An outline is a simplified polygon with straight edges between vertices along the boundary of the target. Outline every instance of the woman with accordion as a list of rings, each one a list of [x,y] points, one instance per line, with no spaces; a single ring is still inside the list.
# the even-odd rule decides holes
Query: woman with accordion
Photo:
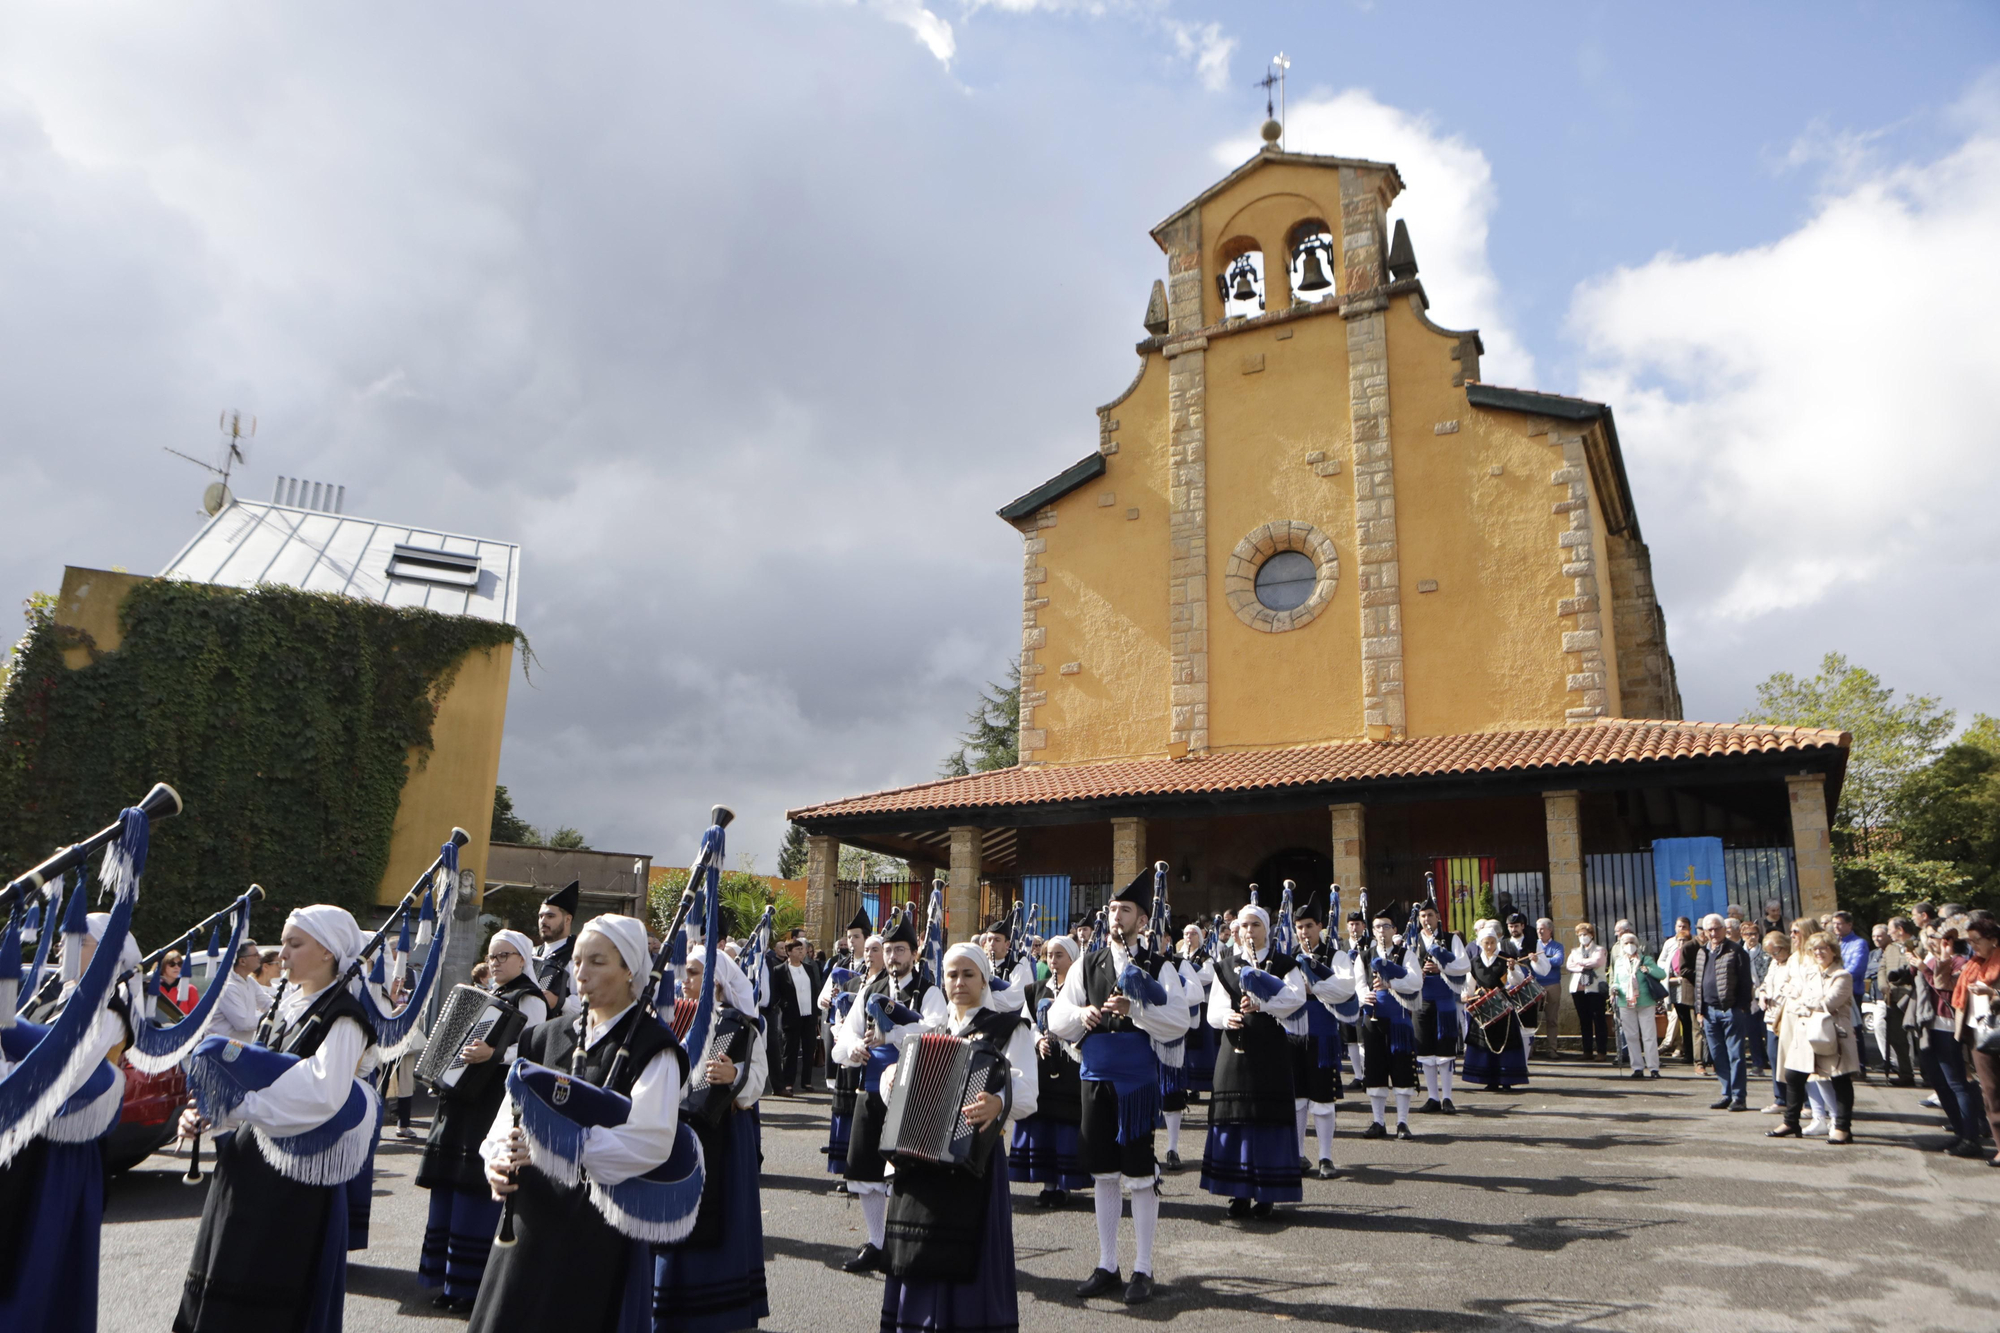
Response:
[[[327,993],[363,949],[364,937],[350,912],[332,905],[315,905],[295,910],[284,924],[281,950],[292,983],[270,1014],[264,1046],[208,1038],[189,1067],[190,1081],[209,1114],[184,1111],[180,1133],[191,1140],[210,1128],[234,1130],[215,1139],[215,1164],[174,1328],[177,1333],[265,1333],[270,1329],[339,1330],[342,1320],[348,1231],[346,1182],[364,1165],[375,1137],[379,1102],[356,1076],[376,1041],[361,1000],[346,987]]]
[[[718,950],[713,971],[714,1019],[707,1047],[682,1106],[683,1117],[702,1144],[705,1175],[694,1228],[682,1242],[654,1247],[653,1333],[714,1333],[751,1328],[770,1313],[765,1272],[759,1177],[762,1159],[760,1118],[756,1106],[767,1082],[766,1037],[758,1012],[753,985],[736,961]]]
[[[1038,1105],[1038,1067],[1033,1031],[1018,1011],[989,1009],[993,970],[983,949],[962,943],[945,952],[941,980],[947,1012],[897,1033],[902,1052],[883,1074],[883,1095],[892,1108],[884,1121],[883,1150],[894,1162],[883,1265],[886,1275],[881,1328],[887,1333],[1004,1332],[1019,1327],[1009,1177],[1005,1160],[1004,1121],[1034,1115]],[[961,1119],[972,1131],[968,1156],[956,1158],[943,1142]],[[937,1068],[954,1053],[972,1074],[960,1078]],[[918,1124],[945,1127],[943,1135],[919,1135]],[[980,1049],[974,1053],[938,1040],[941,1035]]]
[[[504,1020],[517,1037],[500,1052],[485,1040],[466,1041],[457,1052],[462,1065],[454,1082],[438,1082],[438,1102],[416,1178],[417,1185],[432,1192],[418,1269],[420,1285],[440,1289],[432,1304],[453,1313],[469,1313],[478,1291],[502,1208],[488,1186],[480,1146],[506,1098],[505,1075],[518,1049],[518,1034],[548,1019],[547,1003],[532,965],[535,949],[523,932],[507,929],[496,932],[487,945],[487,985],[495,1000],[519,1013]],[[440,1033],[433,1035],[457,1043],[458,1036]]]
[[[680,1238],[692,1224],[694,1208],[640,1212],[633,1197],[655,1173],[671,1172],[680,1142],[680,1102],[688,1071],[684,1050],[648,1000],[654,966],[644,923],[634,918],[608,913],[591,920],[575,938],[570,964],[586,1009],[579,1017],[545,1022],[522,1035],[519,1060],[507,1079],[511,1109],[503,1105],[481,1146],[489,1188],[509,1204],[470,1317],[474,1333],[563,1328],[568,1333],[644,1333],[651,1314],[649,1242]],[[691,1168],[692,1194],[699,1199],[699,1169]]]

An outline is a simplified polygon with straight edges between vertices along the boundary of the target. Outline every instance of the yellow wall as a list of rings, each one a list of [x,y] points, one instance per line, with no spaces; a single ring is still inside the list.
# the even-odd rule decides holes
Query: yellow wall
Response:
[[[433,749],[427,754],[412,749],[409,758],[410,771],[397,812],[387,871],[376,894],[381,905],[393,905],[432,861],[453,826],[464,826],[472,840],[460,853],[460,872],[473,871],[472,884],[483,886],[513,652],[512,644],[468,653],[439,709],[433,731]],[[101,653],[119,647],[118,611],[127,593],[147,576],[69,567],[65,569],[55,617],[58,624],[87,631]],[[74,670],[89,663],[88,650],[78,647],[65,653],[65,664]]]

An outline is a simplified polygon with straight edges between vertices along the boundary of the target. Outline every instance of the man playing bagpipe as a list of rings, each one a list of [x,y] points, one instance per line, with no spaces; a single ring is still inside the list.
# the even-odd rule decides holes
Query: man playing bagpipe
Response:
[[[1208,1017],[1221,1033],[1201,1179],[1203,1189],[1230,1199],[1229,1216],[1270,1218],[1275,1204],[1302,1199],[1294,1057],[1286,1024],[1307,1001],[1306,976],[1295,960],[1271,949],[1269,912],[1254,901],[1237,912],[1235,940],[1217,960]]]
[[[1351,965],[1322,928],[1326,913],[1323,896],[1314,893],[1294,913],[1300,948],[1295,960],[1305,975],[1309,999],[1285,1025],[1293,1050],[1298,1142],[1303,1171],[1308,1116],[1318,1144],[1318,1179],[1334,1179],[1339,1173],[1332,1159],[1337,1106],[1343,1095],[1341,1068],[1344,1045],[1341,1034],[1342,1022],[1358,1016]]]
[[[1044,947],[1051,974],[1026,986],[1024,1011],[1031,1015],[1038,1075],[1037,1097],[1032,1109],[1015,1108],[1012,1144],[1006,1160],[1013,1181],[1042,1183],[1038,1205],[1048,1209],[1066,1204],[1070,1190],[1082,1190],[1092,1180],[1082,1167],[1079,1131],[1083,1094],[1077,1062],[1066,1045],[1049,1031],[1049,1014],[1083,950],[1069,935],[1052,936]]]
[[[573,953],[572,922],[580,904],[580,881],[574,881],[545,898],[537,914],[537,929],[542,941],[535,954],[534,969],[553,1015],[572,1017],[581,1012],[583,1002],[574,990],[569,971]]]
[[[898,1076],[940,1083],[948,1091],[956,1081],[937,1072],[937,1053],[926,1059],[921,1041],[938,1033],[958,1038],[998,1058],[980,1086],[965,1080],[949,1106],[934,1107],[951,1123],[960,1116],[975,1135],[969,1158],[952,1164],[901,1151],[895,1155],[883,1266],[886,1276],[880,1328],[886,1333],[1005,1333],[1018,1328],[1016,1276],[1004,1127],[1009,1116],[1032,1116],[1037,1109],[1038,1079],[1034,1036],[1015,1003],[997,1010],[990,1005],[994,966],[986,949],[961,943],[945,952],[941,970],[946,1011],[896,1033],[900,1054],[883,1074],[883,1095],[896,1098]],[[903,1125],[919,1120],[920,1082],[905,1091]]]
[[[653,960],[644,923],[631,917],[607,913],[589,921],[574,940],[569,963],[584,1014],[573,1020],[558,1016],[526,1032],[507,1082],[510,1106],[503,1106],[481,1145],[490,1189],[509,1204],[471,1315],[470,1329],[483,1333],[559,1328],[574,1333],[644,1333],[651,1321],[653,1268],[648,1244],[678,1241],[694,1227],[703,1182],[698,1143],[680,1122],[680,1103],[689,1068],[684,1050],[650,1003]]]
[[[832,1092],[828,1142],[822,1150],[827,1160],[827,1171],[844,1177],[853,1123],[862,1086],[864,1067],[840,1064],[836,1051],[838,1035],[864,988],[886,973],[883,939],[878,934],[865,934],[860,942],[848,968],[834,967],[822,987],[819,1004],[826,1017],[828,1061],[833,1071],[831,1081]],[[845,1193],[847,1186],[843,1177],[834,1192]],[[850,927],[849,936],[856,934],[856,928]]]
[[[441,1089],[415,1182],[432,1193],[418,1268],[420,1285],[440,1290],[432,1304],[453,1313],[469,1313],[481,1284],[502,1205],[489,1188],[481,1145],[506,1099],[506,1075],[519,1050],[517,1039],[501,1052],[479,1039],[463,1045],[460,1054],[467,1068],[457,1081]],[[487,984],[495,998],[520,1010],[523,1033],[548,1019],[546,998],[532,967],[533,946],[523,933],[509,929],[496,932],[487,944]]]
[[[1213,1073],[1219,1037],[1206,1020],[1206,1005],[1214,974],[1212,951],[1200,925],[1190,922],[1183,930],[1177,953],[1177,962],[1190,1012],[1190,1027],[1186,1036],[1184,1049],[1185,1079],[1190,1102],[1199,1100],[1200,1095],[1212,1091]],[[1168,1116],[1167,1169],[1176,1171],[1180,1165],[1178,1150],[1180,1115],[1175,1113]]]
[[[215,1164],[174,1328],[177,1333],[261,1333],[276,1328],[334,1331],[341,1327],[348,1237],[347,1183],[365,1167],[377,1133],[379,1106],[373,1087],[356,1075],[371,1068],[376,1034],[353,984],[340,982],[365,945],[361,930],[346,909],[324,904],[296,909],[284,924],[281,952],[291,983],[270,1014],[262,1045],[247,1045],[218,1037],[204,1038],[187,1069],[199,1108],[183,1112],[180,1129],[190,1139],[213,1127],[227,1131],[215,1141]]]
[[[1151,1299],[1154,1240],[1159,1212],[1153,1130],[1160,1103],[1160,1058],[1156,1047],[1183,1037],[1190,1018],[1174,959],[1145,951],[1139,942],[1151,916],[1156,869],[1141,871],[1108,905],[1104,915],[1107,939],[1104,947],[1089,951],[1070,972],[1049,1013],[1048,1030],[1079,1049],[1082,1104],[1079,1138],[1083,1169],[1092,1175],[1099,1246],[1098,1265],[1076,1292],[1085,1300],[1122,1288],[1125,1304],[1139,1304]],[[1116,1249],[1124,1190],[1130,1192],[1136,1255],[1131,1282],[1121,1283]]]
[[[889,1196],[884,1159],[879,1148],[885,1106],[881,1094],[882,1076],[898,1054],[892,1039],[896,1030],[944,1015],[946,999],[916,968],[917,937],[912,920],[904,915],[884,935],[885,972],[864,986],[836,1035],[836,1058],[843,1066],[860,1069],[861,1087],[847,1150],[844,1176],[850,1194],[860,1198],[868,1233],[866,1244],[842,1266],[850,1272],[880,1271]]]
[[[835,997],[842,993],[851,993],[879,968],[869,966],[867,959],[867,941],[873,937],[873,926],[864,908],[860,908],[848,925],[833,957],[828,963],[815,1003],[822,1022],[825,1059],[824,1075],[838,1100],[840,1093],[837,1083],[842,1068],[833,1057],[833,1030],[840,1018],[832,1013]]]
[[[1416,1033],[1413,1015],[1420,1002],[1423,980],[1420,946],[1414,941],[1399,951],[1393,919],[1385,909],[1373,915],[1373,941],[1355,957],[1353,975],[1363,1010],[1360,1024],[1363,1076],[1371,1104],[1372,1122],[1362,1137],[1376,1139],[1385,1137],[1384,1113],[1391,1091],[1395,1095],[1398,1139],[1412,1139],[1407,1120],[1416,1077]]]
[[[705,1176],[694,1228],[683,1241],[654,1248],[653,1333],[716,1333],[753,1327],[770,1313],[765,1269],[759,1175],[762,1157],[758,1101],[764,1090],[766,1064],[762,1049],[769,1038],[760,1023],[752,982],[736,962],[718,950],[714,972],[714,1018],[708,1048],[682,1104],[683,1119],[702,1143]]]
[[[1423,980],[1422,997],[1416,1015],[1418,1060],[1423,1070],[1427,1095],[1422,1111],[1453,1114],[1453,1070],[1463,1046],[1464,1026],[1461,1011],[1461,999],[1470,965],[1470,953],[1459,935],[1442,927],[1439,912],[1430,899],[1425,901],[1419,912]]]

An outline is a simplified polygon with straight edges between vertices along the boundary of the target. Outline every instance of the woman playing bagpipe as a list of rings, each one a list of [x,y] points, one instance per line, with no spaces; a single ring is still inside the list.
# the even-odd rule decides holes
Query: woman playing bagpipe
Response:
[[[901,1055],[883,1074],[884,1091],[893,1098],[898,1076],[916,1081],[906,1094],[913,1107],[929,1072],[918,1053],[921,1039],[940,1033],[966,1041],[999,1058],[978,1092],[976,1080],[964,1084],[957,1112],[974,1131],[991,1129],[984,1163],[973,1157],[953,1165],[895,1152],[884,1261],[886,1275],[881,1322],[883,1333],[950,1333],[953,1329],[999,1333],[1018,1328],[1016,1273],[1002,1123],[1010,1116],[1032,1116],[1037,1109],[1038,1079],[1034,1033],[1015,1008],[999,1011],[989,1007],[993,969],[986,952],[972,944],[959,944],[944,953],[941,984],[948,1007],[946,1014],[898,1032]],[[949,1094],[953,1080],[931,1078]]]
[[[1037,1202],[1043,1208],[1062,1207],[1071,1191],[1090,1187],[1092,1177],[1082,1168],[1080,1152],[1081,1089],[1078,1064],[1066,1045],[1048,1031],[1048,1014],[1083,949],[1068,935],[1051,936],[1044,947],[1050,975],[1027,986],[1025,1010],[1032,1017],[1039,1086],[1033,1111],[1016,1110],[1007,1167],[1012,1181],[1043,1183]]]
[[[758,1102],[767,1082],[766,1039],[751,981],[736,961],[718,950],[713,971],[714,1019],[706,1057],[682,1103],[682,1116],[701,1143],[705,1172],[694,1228],[683,1241],[653,1250],[653,1328],[656,1333],[712,1333],[751,1328],[770,1313],[765,1272],[759,1177],[762,1155]]]
[[[1513,957],[1503,950],[1496,923],[1484,922],[1477,928],[1476,947],[1471,954],[1469,974],[1476,999],[1469,999],[1467,1007],[1470,1029],[1465,1051],[1463,1077],[1467,1083],[1481,1085],[1489,1094],[1527,1085],[1528,1070],[1521,1018],[1511,1004],[1494,1021],[1481,1021],[1487,997],[1520,981],[1526,970],[1540,963],[1544,979],[1553,980],[1554,967],[1536,951]]]
[[[212,1128],[228,1131],[215,1140],[215,1164],[174,1328],[177,1333],[265,1333],[272,1328],[327,1333],[341,1327],[348,1237],[347,1184],[364,1166],[375,1139],[379,1110],[373,1089],[357,1078],[376,1041],[370,1017],[345,977],[366,941],[350,912],[324,903],[295,910],[284,924],[281,952],[291,983],[271,1012],[262,1045],[247,1046],[211,1036],[198,1048],[188,1074],[205,1113],[191,1108],[182,1115],[181,1135],[191,1139]]]
[[[131,1038],[127,1018],[139,1001],[138,981],[119,982],[139,964],[139,948],[126,933],[147,843],[147,818],[136,808],[121,815],[116,846],[107,854],[104,881],[117,894],[112,913],[85,914],[85,875],[76,873],[64,918],[60,1000],[34,1007],[40,1022],[16,1018],[17,1007],[31,1000],[48,962],[49,940],[56,932],[54,895],[24,994],[20,974],[22,905],[43,882],[33,872],[22,878],[0,947],[0,1150],[0,1328],[10,1333],[88,1333],[96,1328],[103,1191],[102,1137],[118,1122],[125,1083],[118,1057]]]
[[[1204,1190],[1230,1198],[1229,1216],[1269,1218],[1276,1203],[1302,1200],[1302,1177],[1296,1125],[1293,1055],[1284,1022],[1307,1002],[1306,977],[1294,960],[1271,949],[1269,912],[1254,902],[1238,911],[1235,942],[1218,961],[1207,1015],[1221,1034],[1201,1177]]]
[[[478,1292],[502,1208],[488,1185],[480,1146],[506,1099],[506,1073],[518,1051],[518,1038],[503,1052],[478,1039],[464,1045],[459,1054],[467,1067],[455,1083],[442,1087],[416,1178],[417,1185],[432,1192],[418,1269],[420,1285],[440,1289],[432,1304],[453,1313],[469,1313]],[[533,966],[534,947],[523,933],[508,929],[496,932],[487,945],[487,985],[495,998],[519,1010],[523,1032],[547,1020],[547,1003]]]
[[[851,956],[851,967],[833,967],[819,997],[829,1029],[828,1058],[833,1070],[831,1108],[828,1141],[823,1151],[827,1172],[844,1176],[857,1101],[862,1088],[863,1067],[839,1064],[836,1039],[861,991],[882,975],[885,969],[883,940],[879,934],[866,933]],[[855,922],[866,922],[866,912],[858,912]],[[835,1192],[846,1192],[844,1179]],[[850,939],[858,927],[850,926]]]
[[[1184,928],[1176,955],[1176,961],[1190,1009],[1191,1022],[1185,1038],[1186,1081],[1191,1101],[1199,1100],[1199,1095],[1211,1091],[1219,1037],[1206,1020],[1206,1002],[1214,976],[1215,941],[1194,922]],[[1178,1169],[1179,1163],[1177,1128],[1170,1122],[1167,1161],[1168,1169]]]
[[[585,1013],[545,1022],[524,1034],[507,1084],[512,1111],[503,1105],[482,1145],[489,1188],[509,1203],[471,1315],[471,1329],[481,1333],[558,1329],[573,1333],[642,1333],[651,1318],[649,1242],[678,1239],[692,1226],[701,1186],[699,1151],[691,1135],[680,1136],[679,1106],[688,1071],[684,1050],[652,1005],[653,959],[642,921],[608,913],[593,919],[577,934],[569,960]],[[646,1188],[659,1181],[657,1198]]]

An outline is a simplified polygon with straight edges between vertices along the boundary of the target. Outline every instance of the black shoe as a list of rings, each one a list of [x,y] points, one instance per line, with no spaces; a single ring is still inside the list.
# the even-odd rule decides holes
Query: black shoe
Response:
[[[1086,1280],[1076,1288],[1074,1294],[1080,1299],[1090,1299],[1107,1293],[1124,1285],[1118,1272],[1097,1267]]]
[[[1444,1114],[1451,1115],[1456,1115],[1456,1108],[1451,1098],[1445,1098],[1440,1105],[1440,1108]]]
[[[1647,1070],[1646,1075],[1647,1079],[1658,1080],[1661,1076],[1659,1070]]]
[[[1167,1171],[1180,1171],[1183,1165],[1182,1160],[1177,1151],[1170,1151],[1164,1156],[1163,1165]]]
[[[1497,1094],[1502,1091],[1501,1087],[1496,1083],[1484,1085],[1482,1091],[1488,1094]]]
[[[1299,1161],[1299,1168],[1302,1176],[1312,1170],[1312,1163],[1305,1155],[1301,1154]]]
[[[1364,1131],[1361,1137],[1365,1139],[1382,1139],[1387,1137],[1387,1130],[1381,1122],[1372,1122]]]
[[[1317,1171],[1318,1178],[1322,1180],[1331,1180],[1336,1178],[1341,1174],[1338,1168],[1328,1158],[1322,1158],[1319,1163]]]
[[[469,1316],[473,1310],[476,1302],[476,1297],[462,1297],[451,1300],[443,1308],[450,1314],[461,1316]]]
[[[863,1246],[857,1254],[842,1265],[844,1272],[856,1274],[881,1271],[883,1258],[883,1252],[871,1242]]]
[[[1255,1202],[1250,1209],[1250,1215],[1257,1220],[1267,1220],[1273,1216],[1274,1204],[1268,1200]]]
[[[1710,1109],[1715,1110],[1726,1110],[1731,1104],[1730,1098],[1724,1097],[1710,1104]]]
[[[1231,1198],[1227,1211],[1227,1215],[1232,1218],[1240,1219],[1248,1216],[1250,1211],[1250,1200],[1242,1197]]]
[[[1728,1110],[1732,1112],[1746,1112],[1750,1109],[1745,1101],[1733,1101],[1728,1105]]]
[[[1395,1134],[1395,1138],[1399,1140],[1412,1140],[1414,1136],[1406,1122],[1399,1122],[1396,1128]]]
[[[1961,1139],[1956,1141],[1945,1150],[1954,1157],[1969,1159],[1977,1159],[1985,1156],[1980,1147],[1972,1141]]]
[[[1784,1124],[1776,1127],[1766,1133],[1766,1137],[1777,1138],[1797,1138],[1802,1137],[1802,1132],[1799,1126],[1790,1124]]]
[[[430,1303],[433,1307],[442,1310],[448,1310],[453,1302],[453,1298],[441,1291],[433,1297]]]
[[[1645,1070],[1636,1068],[1631,1071],[1630,1076],[1633,1079],[1641,1079],[1645,1077]]]
[[[1123,1296],[1123,1303],[1129,1306],[1144,1304],[1153,1297],[1153,1281],[1148,1273],[1135,1272],[1131,1280],[1126,1286]]]
[[[1365,1091],[1367,1086],[1364,1078],[1355,1077],[1349,1085],[1350,1090],[1357,1091]]]
[[[1037,1205],[1044,1209],[1052,1208],[1058,1206],[1062,1200],[1063,1192],[1052,1188],[1044,1188],[1037,1197]]]
[[[1435,1113],[1440,1110],[1441,1104],[1437,1098],[1428,1098],[1421,1106],[1417,1108],[1421,1113]]]

